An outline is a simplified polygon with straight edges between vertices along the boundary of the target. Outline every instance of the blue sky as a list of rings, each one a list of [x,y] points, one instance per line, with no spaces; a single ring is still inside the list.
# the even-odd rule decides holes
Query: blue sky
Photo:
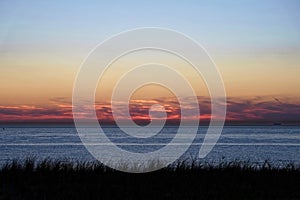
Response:
[[[105,39],[122,31],[139,27],[159,27],[173,29],[188,35],[196,40],[206,48],[220,69],[228,92],[228,96],[259,95],[279,95],[300,96],[299,88],[300,58],[300,1],[294,0],[280,1],[276,0],[228,1],[215,0],[209,1],[115,1],[37,1],[29,0],[25,1],[4,0],[0,1],[0,65],[1,73],[0,88],[4,93],[5,102],[15,101],[16,96],[30,102],[28,95],[18,92],[21,86],[32,92],[31,97],[40,91],[39,86],[44,87],[50,93],[43,98],[37,97],[43,100],[53,96],[70,96],[75,75],[80,64],[92,48]],[[60,88],[63,83],[65,90]]]
[[[147,2],[139,1],[36,1],[28,0],[30,1],[1,1],[0,5],[1,36],[5,38],[6,42],[42,44],[40,42],[53,44],[53,42],[70,44],[68,42],[74,42],[87,44],[103,40],[113,34],[132,28],[147,26],[153,26],[171,28],[185,33],[211,47],[231,48],[256,47],[273,46],[300,45],[300,38],[299,34],[300,28],[300,2],[298,1],[218,1],[149,1]]]

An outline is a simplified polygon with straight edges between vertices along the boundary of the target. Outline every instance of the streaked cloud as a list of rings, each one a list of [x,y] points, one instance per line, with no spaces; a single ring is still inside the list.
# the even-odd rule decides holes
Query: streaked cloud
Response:
[[[227,122],[273,122],[277,121],[288,122],[300,122],[300,102],[296,102],[284,97],[278,97],[267,96],[263,97],[241,98],[235,97],[227,98]],[[37,105],[0,105],[0,118],[2,123],[9,122],[72,122],[73,117],[72,110],[72,105],[70,100],[64,97],[50,98],[48,104],[39,106]],[[181,118],[180,106],[176,98],[156,98],[158,99],[146,100],[131,100],[130,102],[129,109],[131,118],[136,121],[150,121],[149,110],[152,105],[159,104],[163,106],[167,114],[167,120],[173,121],[177,121]],[[107,122],[112,122],[114,118],[118,118],[120,120],[128,120],[126,116],[126,102],[118,102],[114,114],[112,111],[110,102],[96,102],[95,105],[97,116],[100,121]],[[207,121],[211,118],[210,101],[209,97],[198,97],[200,112],[200,120]],[[189,103],[182,105],[182,108],[192,111],[197,106]],[[80,116],[84,119],[90,119],[89,113],[81,113]],[[198,120],[199,116],[191,116],[182,120]],[[164,111],[159,109],[153,111],[158,113]],[[217,118],[219,116],[212,116]]]

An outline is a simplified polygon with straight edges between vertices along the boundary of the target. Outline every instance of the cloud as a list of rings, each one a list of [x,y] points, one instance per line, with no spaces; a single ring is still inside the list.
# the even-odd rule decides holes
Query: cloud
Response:
[[[227,122],[273,122],[277,121],[290,122],[300,122],[300,103],[284,97],[277,98],[269,96],[263,97],[241,98],[235,97],[229,97],[227,100],[227,114],[226,118]],[[73,117],[71,100],[65,97],[55,97],[57,98],[52,98],[44,105],[20,105],[16,106],[8,105],[0,105],[0,120],[2,123],[9,122],[38,122],[42,121],[57,122],[72,122]],[[129,112],[132,119],[136,121],[150,120],[149,111],[152,105],[159,104],[163,106],[167,114],[167,120],[173,120],[178,121],[181,117],[181,107],[191,113],[191,115],[183,120],[196,120],[200,119],[206,121],[211,119],[211,105],[210,98],[198,96],[198,99],[201,116],[193,116],[192,114],[197,105],[192,103],[189,98],[185,98],[185,103],[180,106],[176,98],[160,98],[149,100],[130,100]],[[97,116],[100,121],[110,122],[117,118],[120,120],[129,120],[126,114],[127,108],[126,102],[117,102],[116,110],[112,111],[111,104],[110,102],[96,102],[95,105]],[[90,119],[89,113],[81,112],[80,117],[84,119]],[[163,112],[163,110],[156,110],[155,113]],[[219,116],[212,116],[217,118]]]
[[[284,99],[284,97],[280,98],[283,100],[279,101],[275,100],[275,102],[273,97],[267,97],[253,98],[248,99],[240,98],[229,98],[227,108],[227,120],[244,121],[295,121],[300,122],[300,102],[293,102],[289,99]]]

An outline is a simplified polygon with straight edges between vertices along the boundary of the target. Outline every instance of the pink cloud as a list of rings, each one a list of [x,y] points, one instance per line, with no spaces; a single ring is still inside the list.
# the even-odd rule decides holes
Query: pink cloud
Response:
[[[272,122],[276,121],[289,122],[300,122],[300,103],[284,97],[278,98],[269,97],[237,98],[231,97],[227,99],[227,114],[226,118],[227,122]],[[50,99],[47,105],[0,105],[0,120],[2,123],[9,122],[38,122],[42,121],[57,122],[72,122],[73,117],[71,101],[66,98],[59,97]],[[150,121],[149,110],[153,104],[159,104],[163,106],[167,114],[167,120],[172,121],[178,121],[181,117],[180,107],[176,98],[158,98],[160,99],[144,100],[133,100],[130,102],[129,109],[131,118],[136,121]],[[210,100],[208,97],[198,97],[201,116],[194,116],[192,115],[182,120],[198,120],[199,118],[203,121],[209,121],[211,117]],[[112,111],[110,102],[96,102],[95,105],[97,116],[100,121],[108,122],[112,122],[114,118]],[[119,119],[128,120],[125,116],[125,102],[118,102],[116,111],[114,112]],[[196,105],[190,102],[188,103],[181,106],[185,109],[192,112]],[[81,112],[83,113],[79,113],[81,118],[88,120],[90,118],[89,113]],[[161,112],[160,109],[154,112]],[[213,116],[214,118],[218,118],[218,116]]]

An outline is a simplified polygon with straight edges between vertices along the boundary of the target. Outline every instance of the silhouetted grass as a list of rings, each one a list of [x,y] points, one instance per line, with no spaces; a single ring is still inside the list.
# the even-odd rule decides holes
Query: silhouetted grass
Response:
[[[19,161],[15,160],[7,163],[1,167],[0,174],[0,199],[101,199],[300,199],[300,167],[292,164],[284,166],[272,166],[267,162],[262,164],[238,161],[230,162],[222,161],[218,164],[205,163],[194,161],[183,161],[175,163],[168,167],[151,173],[135,174],[120,172],[107,167],[98,162],[77,162],[47,159],[40,161],[29,158],[24,161]],[[129,166],[124,164],[124,168]]]

